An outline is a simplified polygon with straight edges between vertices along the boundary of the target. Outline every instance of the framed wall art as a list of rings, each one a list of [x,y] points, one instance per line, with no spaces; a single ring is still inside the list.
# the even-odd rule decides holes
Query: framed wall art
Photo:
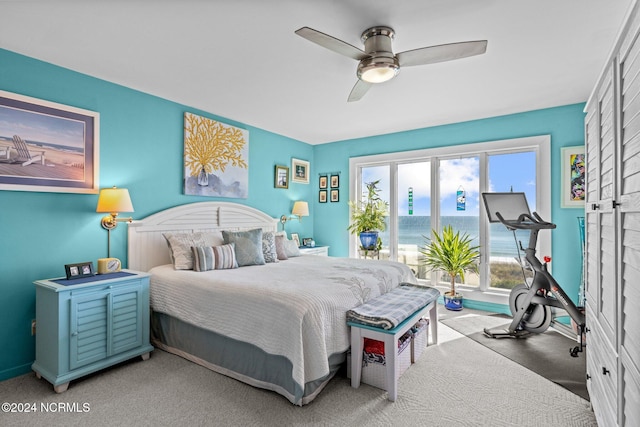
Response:
[[[586,195],[585,190],[585,155],[584,146],[575,146],[561,148],[561,208],[584,208]]]
[[[339,190],[337,189],[332,189],[330,193],[330,201],[333,202],[339,202]]]
[[[293,158],[292,161],[292,181],[299,183],[308,184],[309,182],[310,166],[310,162],[302,160]]]
[[[234,198],[248,198],[249,173],[248,169],[249,149],[249,131],[190,113],[184,113],[184,194],[193,195]]]
[[[330,187],[333,188],[339,188],[339,175],[331,175],[330,180]]]
[[[287,189],[289,181],[289,168],[285,166],[276,165],[275,168],[275,185],[274,183],[275,188],[280,188]]]
[[[99,113],[46,101],[0,90],[0,190],[83,193],[97,194],[99,189]]]
[[[325,175],[323,175],[319,177],[319,188],[322,189],[327,189],[328,187],[328,177]]]
[[[327,201],[327,190],[320,190],[319,193],[319,203],[326,203]]]

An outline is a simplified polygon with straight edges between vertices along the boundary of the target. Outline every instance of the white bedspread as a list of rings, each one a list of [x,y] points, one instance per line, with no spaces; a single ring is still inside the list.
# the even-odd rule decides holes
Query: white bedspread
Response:
[[[397,286],[400,282],[416,283],[416,279],[409,268],[400,263],[307,255],[260,266],[252,266],[229,270],[215,270],[206,272],[176,271],[170,264],[152,268],[150,294],[152,310],[173,316],[185,322],[258,346],[269,353],[287,357],[293,364],[292,378],[301,386],[329,374],[328,359],[330,355],[346,351],[350,345],[346,320],[346,311]]]

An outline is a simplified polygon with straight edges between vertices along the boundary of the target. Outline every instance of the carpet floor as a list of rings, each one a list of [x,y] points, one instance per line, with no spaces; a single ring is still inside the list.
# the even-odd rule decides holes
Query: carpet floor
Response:
[[[450,426],[533,427],[598,427],[588,401],[442,324],[439,329],[439,344],[427,346],[419,360],[403,374],[398,383],[398,400],[389,402],[385,391],[365,384],[354,390],[345,375],[337,375],[312,403],[303,407],[293,406],[280,395],[252,387],[209,370],[171,354],[156,349],[148,361],[136,359],[72,382],[65,393],[55,394],[50,384],[31,373],[0,382],[0,402],[33,404],[31,412],[0,412],[0,425],[5,426],[197,426],[413,426],[446,427]]]
[[[586,349],[577,357],[573,357],[569,354],[569,350],[577,345],[576,340],[567,337],[551,329],[542,334],[532,334],[525,338],[516,339],[512,338],[489,338],[483,332],[484,328],[508,327],[511,319],[498,315],[489,315],[470,314],[449,317],[441,322],[471,339],[559,385],[585,399],[590,400],[586,385]]]

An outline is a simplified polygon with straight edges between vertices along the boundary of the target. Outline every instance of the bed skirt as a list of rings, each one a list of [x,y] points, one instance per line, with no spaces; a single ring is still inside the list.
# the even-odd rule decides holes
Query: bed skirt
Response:
[[[337,372],[346,359],[346,352],[329,356],[330,373],[324,377],[307,383],[303,386],[295,382],[292,377],[292,363],[284,356],[268,354],[254,345],[227,337],[192,325],[163,313],[152,312],[151,321],[151,341],[154,346],[168,352],[172,353],[219,373],[243,382],[252,386],[273,391],[283,396],[294,404],[301,406],[310,402],[314,399]]]

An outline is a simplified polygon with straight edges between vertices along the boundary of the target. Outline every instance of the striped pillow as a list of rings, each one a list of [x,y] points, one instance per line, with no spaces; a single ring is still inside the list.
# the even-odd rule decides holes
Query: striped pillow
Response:
[[[218,246],[192,247],[194,270],[197,271],[205,271],[217,269],[229,269],[238,268],[238,264],[235,255],[235,244],[233,243]]]

